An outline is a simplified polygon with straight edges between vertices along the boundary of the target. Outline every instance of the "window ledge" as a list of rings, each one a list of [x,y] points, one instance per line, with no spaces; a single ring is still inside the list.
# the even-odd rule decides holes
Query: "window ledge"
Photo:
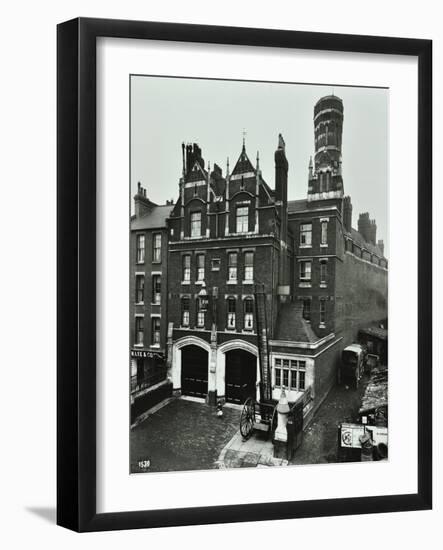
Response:
[[[196,280],[195,282],[195,285],[201,285],[205,284],[205,283],[204,279],[200,280]]]
[[[189,285],[191,284],[190,281],[182,281],[181,284],[184,285]]]
[[[161,302],[151,302],[150,305],[153,306],[161,306]]]
[[[327,242],[326,244],[320,244],[320,247],[323,248],[327,248],[328,246]]]
[[[320,288],[327,288],[327,283],[320,283]]]
[[[301,244],[300,243],[299,248],[307,249],[305,248],[312,248],[312,244]]]
[[[299,288],[311,288],[311,282],[300,282],[299,284]]]
[[[243,280],[242,283],[244,285],[250,285],[254,284],[254,280]]]
[[[226,283],[226,284],[231,285],[237,285],[238,283],[238,281],[236,280],[230,279],[232,280],[228,280]]]
[[[135,302],[134,305],[137,306],[144,306],[144,302]]]
[[[319,326],[319,328],[326,328],[326,324],[322,323],[320,323]]]
[[[135,347],[143,348],[143,343],[135,343],[134,346]]]

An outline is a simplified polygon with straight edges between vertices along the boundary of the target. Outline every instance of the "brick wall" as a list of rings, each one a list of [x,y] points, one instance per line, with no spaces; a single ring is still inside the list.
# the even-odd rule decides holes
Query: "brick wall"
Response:
[[[152,327],[151,318],[151,314],[159,314],[161,317],[160,325],[161,337],[161,342],[160,349],[166,351],[167,320],[167,253],[168,249],[167,240],[167,232],[164,228],[159,230],[154,229],[135,231],[131,231],[130,244],[130,294],[129,298],[130,312],[130,344],[133,348],[135,341],[135,318],[136,314],[144,314],[144,348],[148,348],[151,344]],[[161,272],[161,290],[162,294],[160,306],[152,304],[152,272]],[[135,284],[136,278],[136,273],[145,273],[144,305],[135,304],[136,287]],[[136,257],[137,235],[145,235],[145,261],[142,263],[136,263]],[[161,261],[158,263],[153,262],[153,239],[154,235],[159,233],[162,235],[161,244]]]
[[[210,297],[208,310],[205,316],[205,330],[210,330],[213,318],[212,299],[212,289],[217,286],[218,292],[216,321],[218,330],[226,330],[227,316],[227,298],[231,296],[236,298],[236,330],[241,333],[244,329],[243,322],[243,301],[246,296],[254,296],[255,289],[254,284],[244,284],[244,252],[249,251],[254,252],[254,282],[264,283],[267,296],[267,312],[269,324],[276,314],[275,297],[275,290],[277,283],[275,243],[274,239],[255,237],[218,241],[172,244],[169,253],[169,275],[168,320],[174,323],[174,328],[181,327],[181,298],[190,297],[190,329],[199,330],[196,326],[197,316],[197,296],[203,286],[197,282],[197,254],[203,254],[205,258],[205,274],[204,278],[206,291]],[[237,267],[237,284],[228,283],[228,252],[236,252],[238,260]],[[191,279],[190,284],[183,284],[183,255],[191,255]],[[219,270],[213,270],[213,260],[219,260]]]
[[[356,339],[357,333],[360,328],[382,321],[387,318],[388,284],[388,274],[386,270],[375,265],[364,261],[347,252],[343,256],[343,262],[337,264],[336,292],[336,332],[342,334],[344,338],[344,347]]]

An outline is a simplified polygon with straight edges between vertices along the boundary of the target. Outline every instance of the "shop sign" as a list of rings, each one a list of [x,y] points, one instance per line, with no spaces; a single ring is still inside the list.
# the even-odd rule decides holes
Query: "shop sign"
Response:
[[[361,448],[360,438],[364,433],[365,431],[370,435],[374,445],[381,443],[388,445],[388,427],[366,426],[360,424],[342,423],[340,427],[340,446],[346,448]]]

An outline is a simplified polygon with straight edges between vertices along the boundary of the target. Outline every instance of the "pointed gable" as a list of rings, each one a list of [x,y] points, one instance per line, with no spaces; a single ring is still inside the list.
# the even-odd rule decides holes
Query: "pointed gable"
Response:
[[[247,155],[245,148],[245,144],[243,144],[242,150],[238,160],[232,172],[231,176],[242,175],[242,174],[251,173],[251,172],[255,174],[255,170]]]
[[[193,165],[191,170],[186,174],[185,181],[186,183],[207,180],[208,172],[201,166],[200,162],[196,160]]]

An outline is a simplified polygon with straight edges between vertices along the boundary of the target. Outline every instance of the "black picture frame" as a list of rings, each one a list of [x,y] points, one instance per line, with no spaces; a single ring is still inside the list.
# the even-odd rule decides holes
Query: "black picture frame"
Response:
[[[432,503],[432,167],[432,42],[428,40],[335,34],[152,22],[79,18],[57,25],[57,58],[57,179],[58,183],[57,216],[58,245],[57,334],[58,349],[57,358],[57,524],[78,531],[93,531],[328,516],[431,509]],[[418,60],[418,406],[418,490],[416,494],[220,506],[97,514],[96,509],[96,174],[96,41],[97,37],[107,37],[287,48],[416,56]]]

